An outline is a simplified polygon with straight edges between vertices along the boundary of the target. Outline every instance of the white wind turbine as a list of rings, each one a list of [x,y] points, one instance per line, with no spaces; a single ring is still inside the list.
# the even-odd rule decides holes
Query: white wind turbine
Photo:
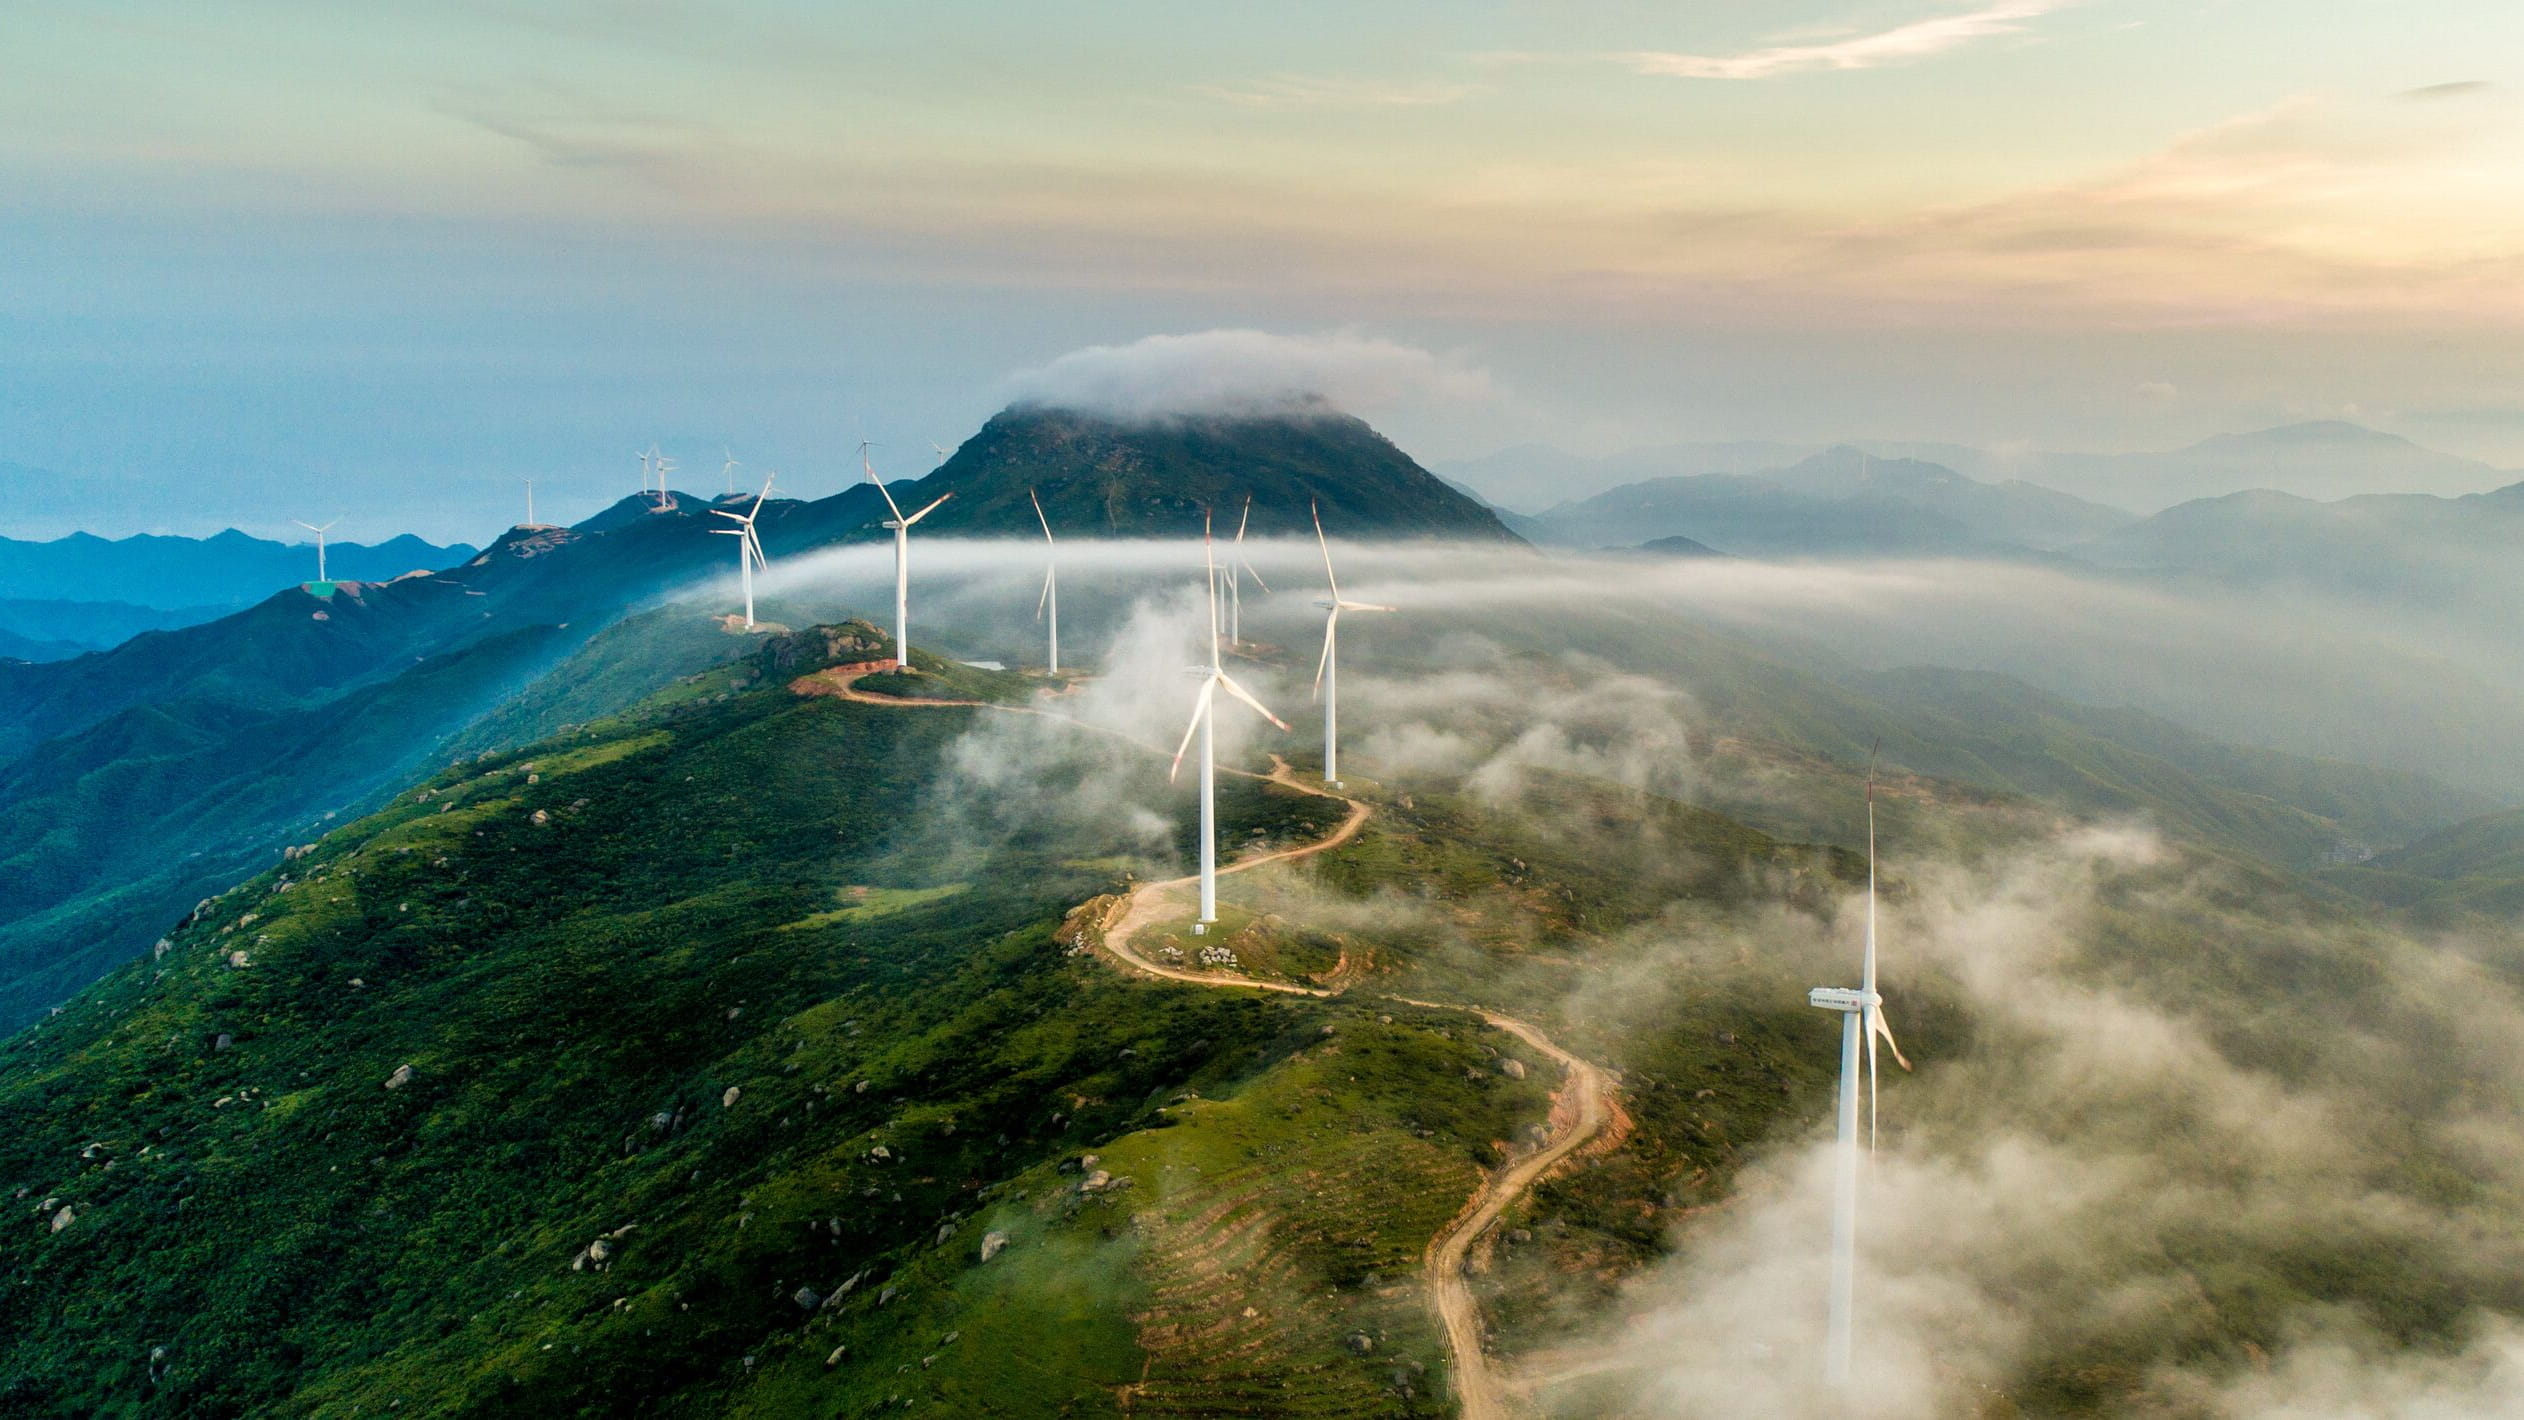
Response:
[[[868,454],[871,445],[862,440],[863,477],[876,485],[893,515],[882,524],[894,532],[896,581],[895,594],[895,636],[899,669],[906,673],[911,673],[907,627],[908,581],[908,530],[953,495],[949,492],[906,518],[883,482],[874,476]]]
[[[1038,602],[1038,620],[1048,614],[1048,661],[1047,674],[1057,675],[1059,671],[1058,650],[1058,616],[1056,574],[1056,546],[1047,518],[1033,489],[1029,487],[1029,496],[1047,541],[1047,574],[1042,595]]]
[[[662,512],[672,507],[668,484],[669,475],[676,469],[676,460],[661,453],[653,453],[653,465],[657,481],[656,498],[656,510]]]
[[[723,449],[724,462],[722,471],[723,475],[724,496],[734,495],[733,472],[742,464],[733,458],[732,451]]]
[[[338,517],[321,526],[306,523],[302,520],[292,520],[295,524],[316,534],[316,547],[318,563],[318,575],[315,581],[322,583],[329,580],[326,570],[326,532],[340,521]]]
[[[1229,567],[1229,645],[1242,646],[1240,611],[1241,607],[1240,583],[1242,575],[1251,575],[1264,592],[1269,592],[1268,585],[1242,553],[1252,500],[1249,494],[1245,498],[1237,532],[1232,546]]]
[[[652,445],[649,449],[643,450],[637,454],[642,467],[641,482],[641,493],[644,497],[651,492],[652,476],[652,462],[656,446]]]
[[[535,515],[533,500],[533,477],[524,477],[526,508],[526,518],[523,527],[532,528],[538,526]]]
[[[1343,611],[1391,612],[1398,609],[1390,606],[1352,602],[1341,598],[1320,520],[1319,508],[1309,505],[1326,569],[1331,598],[1315,603],[1328,612],[1315,689],[1323,707],[1324,743],[1323,779],[1333,788],[1340,788],[1337,759],[1337,621]]]
[[[756,629],[753,576],[757,566],[767,572],[767,561],[758,538],[756,520],[772,486],[773,478],[767,477],[763,489],[747,512],[741,515],[722,509],[711,509],[712,514],[734,521],[735,527],[712,529],[714,533],[739,537],[739,565],[744,605],[744,625],[747,630]]]
[[[1209,621],[1208,665],[1190,668],[1203,679],[1190,724],[1170,768],[1169,781],[1176,776],[1196,734],[1200,742],[1200,833],[1199,914],[1193,930],[1199,935],[1216,919],[1215,737],[1214,724],[1216,691],[1223,688],[1283,731],[1290,727],[1225,673],[1221,664],[1218,603],[1218,569],[1212,553],[1208,519],[1205,513],[1204,548],[1206,572],[1206,597]]]
[[[1865,1036],[1865,1070],[1868,1101],[1868,1153],[1875,1148],[1878,1036],[1905,1071],[1910,1068],[1885,1021],[1877,985],[1877,939],[1874,774],[1871,755],[1867,785],[1868,862],[1867,912],[1861,988],[1855,989],[1822,987],[1811,990],[1808,1001],[1815,1007],[1843,1013],[1841,1071],[1838,1090],[1832,1250],[1825,1369],[1827,1383],[1837,1386],[1848,1382],[1852,1344],[1855,1253],[1859,1164],[1857,1117],[1860,1039]]]

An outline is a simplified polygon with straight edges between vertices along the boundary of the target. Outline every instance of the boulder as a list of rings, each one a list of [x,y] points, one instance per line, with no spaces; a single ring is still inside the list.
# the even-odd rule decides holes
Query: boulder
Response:
[[[1344,1346],[1354,1354],[1363,1357],[1371,1354],[1375,1348],[1374,1338],[1362,1331],[1353,1331],[1344,1338]]]
[[[410,1083],[415,1077],[414,1067],[407,1063],[398,1066],[383,1083],[383,1088],[390,1090],[397,1090]]]
[[[77,1220],[72,1206],[65,1205],[51,1218],[50,1231],[57,1234],[72,1225]]]
[[[1527,1069],[1523,1062],[1509,1057],[1500,1063],[1500,1072],[1508,1078],[1521,1081],[1527,1077]]]
[[[741,1087],[730,1086],[723,1092],[722,1101],[723,1108],[732,1108],[738,1101],[741,1096]]]
[[[802,1310],[811,1313],[821,1306],[823,1298],[809,1286],[801,1285],[792,1295],[790,1300]]]
[[[1009,1239],[1005,1232],[993,1230],[987,1233],[982,1242],[979,1252],[980,1261],[986,1264],[1007,1246]],[[65,1217],[68,1211],[64,1209]]]

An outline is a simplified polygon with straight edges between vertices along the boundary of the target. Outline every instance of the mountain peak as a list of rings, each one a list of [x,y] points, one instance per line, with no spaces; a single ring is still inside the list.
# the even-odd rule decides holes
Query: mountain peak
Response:
[[[2342,420],[2304,421],[2253,431],[2213,436],[2193,446],[2195,450],[2206,451],[2320,447],[2337,448],[2416,450],[2422,447],[2403,437]]]
[[[951,492],[956,498],[935,515],[940,531],[1020,536],[1038,535],[1029,492],[1039,497],[1054,527],[1065,533],[1114,537],[1186,536],[1199,532],[1206,509],[1230,535],[1248,497],[1252,502],[1251,532],[1262,535],[1311,535],[1310,505],[1320,507],[1326,531],[1345,536],[1516,539],[1488,508],[1437,478],[1365,422],[1315,397],[1259,410],[1168,415],[1160,419],[1129,419],[1038,403],[1012,405],[995,415],[939,468],[913,485],[908,497],[926,501]]]

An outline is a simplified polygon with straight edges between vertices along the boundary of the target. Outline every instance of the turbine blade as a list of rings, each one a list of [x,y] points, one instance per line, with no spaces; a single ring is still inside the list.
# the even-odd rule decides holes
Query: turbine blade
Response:
[[[1052,592],[1055,573],[1047,567],[1047,574],[1042,593],[1038,598],[1038,605],[1035,619],[1039,621],[1043,619]]]
[[[767,477],[763,488],[746,516],[746,521],[750,524],[752,520],[759,512],[771,489],[773,478]]]
[[[745,515],[741,515],[722,509],[713,508],[706,510],[712,515],[723,517],[741,524],[750,521]]]
[[[1169,782],[1173,781],[1179,773],[1183,759],[1202,721],[1202,717],[1208,712],[1217,681],[1215,677],[1205,682],[1197,698],[1193,713],[1185,735],[1179,745],[1169,772]]]
[[[1358,603],[1345,601],[1339,604],[1342,609],[1355,611],[1396,612],[1400,609],[1390,605]]]
[[[1256,569],[1248,560],[1242,564],[1245,575],[1250,575],[1265,592],[1272,591]]]
[[[909,517],[903,520],[906,526],[916,523],[953,496],[952,492],[941,496]]]
[[[1280,729],[1287,732],[1291,727],[1270,711],[1261,702],[1221,671],[1214,678],[1214,682],[1228,690],[1231,694],[1243,701]]]
[[[1319,701],[1323,682],[1330,661],[1333,655],[1339,609],[1337,605],[1328,612],[1323,649],[1319,656],[1318,670],[1314,682],[1312,698]]]
[[[1235,544],[1240,554],[1241,545],[1244,539],[1249,519],[1252,498],[1249,493],[1244,500],[1235,539]]]
[[[1907,1072],[1914,1068],[1901,1051],[1885,1018],[1880,1006],[1870,1011],[1870,1028],[1873,1033],[1881,1036],[1887,1049],[1891,1051],[1898,1065]]]
[[[1038,521],[1041,525],[1048,544],[1053,543],[1053,536],[1048,524],[1048,519],[1044,512],[1034,489],[1029,486],[1029,499],[1038,515]]]
[[[883,481],[876,478],[867,456],[870,445],[863,439],[860,446],[863,462],[863,477],[877,487],[897,522],[902,520],[901,511]]]

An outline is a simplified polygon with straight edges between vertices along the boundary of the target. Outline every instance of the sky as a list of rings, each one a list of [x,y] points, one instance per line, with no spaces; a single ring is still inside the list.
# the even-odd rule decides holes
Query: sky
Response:
[[[637,484],[636,451],[656,441],[708,492],[727,453],[809,495],[851,478],[863,433],[889,476],[913,476],[1074,351],[1227,329],[1410,352],[1435,378],[1370,381],[1358,409],[1428,463],[1538,442],[1587,453],[1702,439],[1919,439],[2013,448],[2142,450],[2301,419],[2348,418],[2512,468],[2524,450],[2524,8],[2497,0],[1784,0],[1186,4],[736,3],[444,0],[387,6],[16,0],[0,30],[0,532],[281,529],[291,516],[478,540],[519,515],[529,474],[545,517],[582,515]]]

